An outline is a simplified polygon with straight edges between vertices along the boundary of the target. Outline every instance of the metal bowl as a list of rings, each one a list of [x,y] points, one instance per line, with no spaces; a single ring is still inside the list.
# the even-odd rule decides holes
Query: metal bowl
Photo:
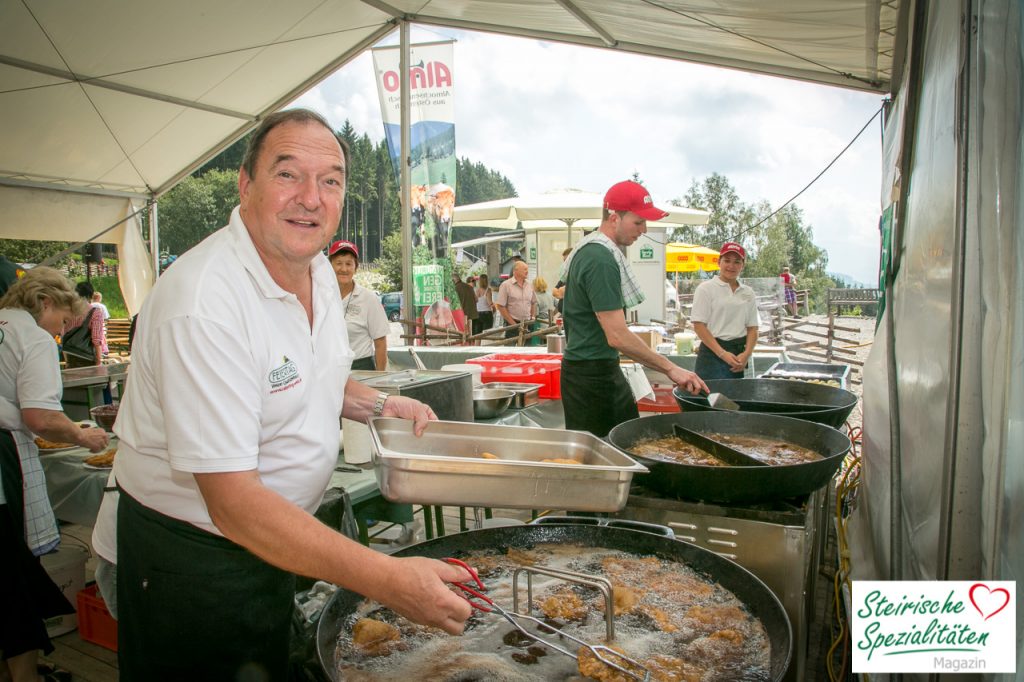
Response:
[[[119,408],[119,402],[112,404],[107,404],[95,407],[90,410],[90,414],[97,423],[107,431],[111,431],[115,422]]]
[[[497,417],[506,411],[515,395],[514,391],[503,389],[480,388],[473,390],[473,410],[475,419],[488,419]]]

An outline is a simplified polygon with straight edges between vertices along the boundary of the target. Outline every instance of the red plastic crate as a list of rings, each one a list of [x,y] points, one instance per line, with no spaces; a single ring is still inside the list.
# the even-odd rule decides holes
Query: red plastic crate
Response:
[[[655,395],[653,399],[645,398],[637,401],[639,411],[644,412],[676,413],[681,411],[679,405],[673,396],[673,386],[657,385],[653,385],[652,388]]]
[[[481,379],[482,383],[501,382],[514,382],[533,383],[542,385],[537,395],[541,398],[557,399],[561,397],[560,386],[561,355],[551,354],[492,354],[468,360],[465,362],[479,365],[483,368]]]
[[[77,593],[77,609],[79,633],[82,639],[99,645],[114,651],[118,651],[117,622],[108,611],[96,585],[92,584]]]

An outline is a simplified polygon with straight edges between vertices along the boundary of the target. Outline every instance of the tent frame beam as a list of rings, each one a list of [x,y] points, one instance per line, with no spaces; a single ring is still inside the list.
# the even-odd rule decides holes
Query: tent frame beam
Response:
[[[0,185],[57,191],[79,193],[91,195],[144,200],[148,200],[151,196],[147,193],[123,191],[85,186],[78,186],[61,183],[50,183],[26,180],[8,177],[0,177]]]
[[[404,17],[409,21],[419,24],[523,37],[541,40],[599,48],[732,69],[745,72],[771,75],[806,82],[831,85],[854,90],[883,94],[889,94],[889,81],[882,79],[872,81],[839,73],[832,74],[793,67],[775,66],[761,62],[757,63],[727,57],[618,41],[612,46],[608,46],[602,38],[574,35],[550,31],[499,26],[482,22],[415,14],[408,14]]]
[[[68,71],[26,61],[0,54],[0,63],[17,68],[55,77],[73,83],[98,87],[180,106],[192,109],[252,122],[256,120],[256,116],[219,107],[118,83],[97,77],[81,76]]]

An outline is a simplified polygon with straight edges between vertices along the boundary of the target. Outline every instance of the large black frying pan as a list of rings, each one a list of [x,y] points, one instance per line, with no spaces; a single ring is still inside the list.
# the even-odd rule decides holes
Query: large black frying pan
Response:
[[[837,429],[841,427],[857,403],[857,394],[836,387],[793,380],[769,379],[723,379],[706,381],[710,393],[721,393],[739,404],[741,411],[786,416],[824,424]],[[672,393],[682,412],[705,411],[723,411],[710,405],[707,397],[691,395],[676,388]]]
[[[649,468],[649,473],[638,481],[648,488],[671,497],[724,503],[756,503],[789,498],[810,493],[824,486],[834,475],[851,446],[850,438],[836,429],[816,423],[788,417],[740,412],[706,411],[651,416],[630,420],[614,427],[607,439]],[[752,467],[726,466],[717,467],[668,462],[635,454],[631,449],[637,441],[646,438],[657,438],[674,435],[673,424],[704,434],[716,433],[757,436],[782,440],[811,449],[821,455],[823,459],[800,464]]]
[[[590,518],[562,519],[547,523],[476,530],[450,535],[414,545],[397,552],[394,556],[459,557],[470,551],[510,548],[527,548],[537,543],[549,542],[578,544],[659,557],[688,565],[731,591],[764,626],[770,642],[770,674],[773,681],[780,681],[789,666],[792,646],[792,633],[789,620],[778,598],[755,576],[737,564],[702,548],[674,539],[671,530],[647,524]],[[335,663],[336,644],[346,622],[364,598],[354,592],[338,589],[324,609],[317,628],[317,650],[322,668],[330,680],[340,680]],[[662,535],[633,529],[638,527],[656,528]]]

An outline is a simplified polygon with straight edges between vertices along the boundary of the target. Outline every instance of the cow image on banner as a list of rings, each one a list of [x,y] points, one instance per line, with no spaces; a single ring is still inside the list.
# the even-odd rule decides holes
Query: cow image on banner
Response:
[[[450,230],[456,194],[456,169],[453,80],[453,41],[411,45],[410,50],[410,130],[411,216],[413,248],[427,254],[434,260],[449,258]],[[400,47],[373,48],[374,65],[387,143],[396,177],[400,177],[400,82],[399,69]]]

